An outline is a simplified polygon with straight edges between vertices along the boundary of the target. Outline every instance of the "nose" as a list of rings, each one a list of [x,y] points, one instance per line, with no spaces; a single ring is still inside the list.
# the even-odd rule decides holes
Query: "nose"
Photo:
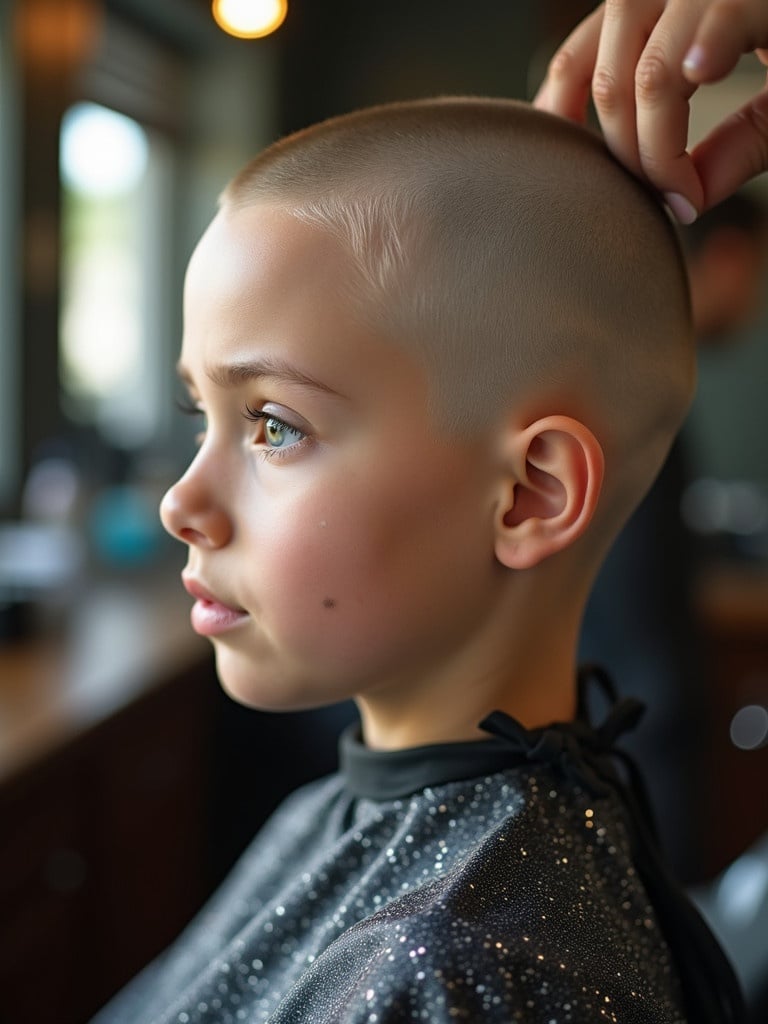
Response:
[[[165,529],[174,537],[186,544],[207,549],[215,549],[225,546],[232,537],[232,523],[220,500],[216,498],[211,482],[207,481],[203,467],[195,460],[184,475],[165,493],[160,505],[160,518]]]

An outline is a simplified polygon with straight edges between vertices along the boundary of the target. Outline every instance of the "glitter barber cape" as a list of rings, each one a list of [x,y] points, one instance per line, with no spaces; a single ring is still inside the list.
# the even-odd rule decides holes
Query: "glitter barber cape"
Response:
[[[218,893],[174,945],[100,1013],[93,1024],[392,1024],[399,1021],[577,1024],[611,1021],[627,1024],[735,1024],[743,1013],[733,974],[703,923],[666,875],[657,858],[634,791],[616,771],[613,741],[637,715],[634,701],[617,703],[600,729],[587,724],[583,677],[576,721],[530,732],[499,711],[481,723],[490,739],[388,752],[368,751],[353,730],[341,736],[341,772],[295,793],[271,818]]]

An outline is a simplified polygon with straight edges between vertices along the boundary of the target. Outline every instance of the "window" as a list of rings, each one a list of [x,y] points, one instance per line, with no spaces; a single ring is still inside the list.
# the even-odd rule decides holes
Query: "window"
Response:
[[[153,136],[135,120],[93,103],[78,103],[64,114],[61,132],[62,228],[60,354],[62,402],[67,415],[75,421],[94,426],[110,445],[129,450],[140,448],[156,436],[163,416],[163,286],[167,272],[162,264],[166,257],[170,157],[163,139]]]

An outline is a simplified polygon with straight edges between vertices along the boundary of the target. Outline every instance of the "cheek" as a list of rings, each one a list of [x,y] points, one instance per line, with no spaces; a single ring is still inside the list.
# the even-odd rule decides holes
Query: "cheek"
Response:
[[[421,471],[406,479],[400,471],[396,481],[388,481],[383,472],[373,481],[343,479],[320,492],[297,496],[264,524],[260,537],[253,541],[260,553],[254,595],[273,638],[300,657],[319,657],[344,664],[415,642],[439,620],[464,618],[468,602],[478,603],[477,588],[486,577],[484,568],[492,562],[484,531],[478,529],[476,505],[459,505],[453,483],[457,477],[433,478]]]
[[[255,545],[261,550],[257,560],[262,578],[256,581],[258,602],[264,613],[281,630],[313,635],[346,622],[352,626],[386,560],[389,538],[371,520],[369,501],[345,488],[335,491],[344,495],[343,500],[323,493],[300,496],[283,507],[280,514],[274,516]]]

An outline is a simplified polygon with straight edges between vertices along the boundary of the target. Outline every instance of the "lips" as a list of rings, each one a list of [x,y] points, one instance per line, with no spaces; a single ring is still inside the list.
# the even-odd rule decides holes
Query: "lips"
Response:
[[[188,576],[182,576],[182,581],[185,588],[196,600],[191,612],[191,623],[194,630],[199,634],[205,636],[215,636],[233,629],[247,620],[249,616],[244,609],[227,605],[218,598],[198,581]]]

